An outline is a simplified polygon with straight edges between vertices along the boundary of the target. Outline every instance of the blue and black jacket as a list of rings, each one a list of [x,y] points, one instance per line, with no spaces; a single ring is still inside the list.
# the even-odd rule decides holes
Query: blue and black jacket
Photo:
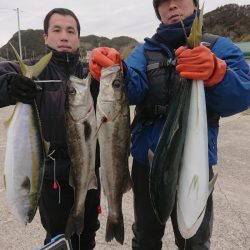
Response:
[[[206,101],[207,107],[215,113],[222,117],[230,116],[245,110],[250,106],[250,71],[249,67],[245,61],[242,53],[239,48],[228,39],[220,36],[216,41],[211,50],[217,57],[225,61],[227,65],[227,71],[222,81],[218,84],[212,87],[205,88]],[[130,105],[138,105],[142,103],[149,89],[149,83],[147,70],[148,62],[144,52],[151,51],[161,51],[169,59],[174,59],[174,53],[172,49],[161,43],[155,42],[151,39],[145,39],[145,43],[136,47],[130,56],[124,63],[125,67],[127,92]],[[132,141],[131,154],[135,160],[145,165],[149,165],[148,158],[148,150],[151,149],[154,153],[165,121],[165,117],[160,117],[157,119],[144,123],[138,121],[135,125],[132,131]],[[217,141],[219,126],[208,126],[208,130],[209,166],[217,164]]]

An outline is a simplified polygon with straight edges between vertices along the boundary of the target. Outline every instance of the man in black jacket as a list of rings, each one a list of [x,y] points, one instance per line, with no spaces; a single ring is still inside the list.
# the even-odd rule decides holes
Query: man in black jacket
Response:
[[[52,59],[44,70],[39,76],[39,80],[52,80],[51,82],[42,84],[42,88],[39,92],[35,82],[21,75],[19,65],[11,62],[4,62],[0,64],[0,107],[4,107],[9,105],[13,105],[17,102],[29,103],[35,98],[38,106],[44,137],[46,141],[50,142],[50,149],[49,156],[46,160],[46,165],[43,186],[39,206],[40,215],[42,224],[46,231],[46,236],[45,243],[49,242],[51,238],[64,232],[69,213],[74,201],[74,192],[72,188],[68,183],[70,166],[70,159],[68,153],[66,141],[65,120],[65,105],[67,85],[70,75],[74,75],[80,78],[85,78],[89,70],[79,61],[80,31],[80,25],[78,20],[74,13],[67,9],[57,8],[50,11],[44,19],[44,40],[48,50],[53,52]],[[98,187],[98,190],[89,190],[87,194],[85,205],[85,214],[84,229],[80,237],[74,234],[71,238],[73,249],[82,249],[87,250],[95,248],[95,234],[100,226],[98,219],[98,210],[100,203],[100,191]],[[91,84],[91,91],[95,104],[98,94],[98,82],[93,80]],[[97,151],[96,170],[99,184],[99,155]],[[53,80],[61,80],[61,83],[53,83]],[[56,163],[54,168],[54,158]]]

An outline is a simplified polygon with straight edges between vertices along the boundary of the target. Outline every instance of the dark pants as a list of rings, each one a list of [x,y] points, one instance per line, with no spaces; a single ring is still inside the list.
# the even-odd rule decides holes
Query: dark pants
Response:
[[[45,229],[47,233],[46,235],[45,244],[49,242],[53,237],[59,234],[64,234],[64,232],[69,214],[74,201],[74,192],[73,187],[69,186],[68,181],[59,181],[60,189],[60,204],[59,201],[59,189],[53,190],[53,180],[44,179],[39,206],[40,215],[42,224]],[[71,238],[72,246],[74,250],[87,250],[94,249],[95,245],[95,235],[100,226],[98,218],[98,207],[100,203],[100,195],[99,190],[89,190],[87,193],[85,205],[84,226],[83,232],[80,236],[80,245],[78,235],[74,234]]]
[[[135,221],[132,228],[134,234],[134,238],[132,240],[132,250],[160,250],[162,247],[162,238],[164,234],[165,226],[160,224],[157,219],[155,215],[151,204],[149,190],[149,167],[143,165],[139,163],[134,160],[132,168],[132,174],[134,198],[134,209]],[[210,249],[210,239],[212,230],[213,214],[213,210],[212,193],[208,199],[205,215],[202,223],[196,234],[192,238],[185,240],[181,235],[178,229],[176,214],[176,203],[171,215],[171,219],[175,237],[175,242],[179,249],[184,250],[205,250]],[[212,168],[211,168],[210,179],[213,175]]]

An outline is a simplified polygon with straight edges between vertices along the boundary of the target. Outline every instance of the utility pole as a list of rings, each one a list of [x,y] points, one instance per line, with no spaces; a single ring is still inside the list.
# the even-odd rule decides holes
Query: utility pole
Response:
[[[19,8],[18,8],[14,10],[18,11],[17,12],[18,26],[18,31],[19,45],[20,58],[22,59],[22,53],[21,38],[20,26],[19,13]]]
[[[6,59],[9,60],[9,51],[7,46],[6,51]]]
[[[14,9],[4,8],[0,8],[2,11],[2,9],[5,10],[9,10],[13,11],[14,10],[17,14],[18,28],[18,32],[19,48],[19,53],[21,60],[22,58],[22,51],[21,38],[20,25],[19,12],[19,8]],[[8,52],[7,55],[8,56],[9,56]]]
[[[24,59],[28,58],[27,57],[26,50],[26,46],[24,46]]]

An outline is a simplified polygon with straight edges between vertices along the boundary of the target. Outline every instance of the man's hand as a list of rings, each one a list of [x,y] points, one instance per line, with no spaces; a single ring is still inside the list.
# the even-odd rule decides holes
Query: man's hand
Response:
[[[100,47],[93,50],[92,53],[89,64],[89,68],[92,75],[95,79],[99,81],[100,80],[101,72],[101,71],[103,67],[105,68],[111,66],[115,64],[119,64],[122,70],[123,68],[122,61],[119,52],[112,48],[104,47]]]
[[[9,93],[12,97],[12,98],[16,99],[17,102],[22,102],[26,104],[31,104],[34,99],[38,91],[37,87],[35,82],[28,78],[19,74],[13,73],[9,74],[8,75],[8,89]]]
[[[198,46],[193,49],[189,49],[183,46],[177,49],[175,53],[178,59],[178,64],[176,68],[177,71],[180,72],[181,77],[194,80],[203,80],[206,87],[210,87],[215,85],[222,81],[226,72],[226,63],[222,60],[218,58],[212,53],[210,49],[202,45]]]

